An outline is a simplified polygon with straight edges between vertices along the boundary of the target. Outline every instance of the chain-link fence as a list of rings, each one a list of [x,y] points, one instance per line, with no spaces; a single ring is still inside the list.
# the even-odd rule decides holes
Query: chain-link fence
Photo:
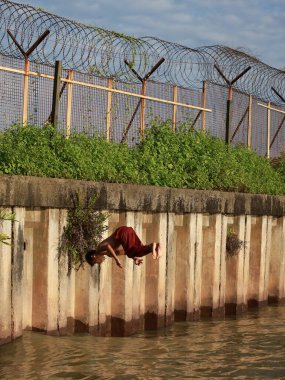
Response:
[[[127,130],[126,142],[131,145],[139,141],[142,112],[141,84],[126,83],[77,72],[73,72],[73,81],[63,82],[69,75],[69,70],[63,70],[61,77],[61,91],[59,103],[58,128],[66,133],[69,127],[71,132],[82,132],[92,135],[97,132],[113,141],[120,142]],[[206,83],[205,90],[181,88],[173,85],[154,82],[149,80],[146,84],[144,111],[144,128],[148,128],[154,118],[165,120],[170,119],[175,127],[186,120],[196,129],[204,129],[214,136],[225,138],[228,88],[223,86],[210,83]],[[278,156],[284,149],[284,131],[283,127],[285,108],[270,104],[271,109],[260,106],[268,104],[261,100],[234,90],[233,95],[230,124],[230,140],[235,144],[240,143],[248,145],[260,155],[268,155],[268,146],[272,157]],[[24,82],[23,60],[0,55],[0,74],[1,78],[0,97],[0,125],[2,131],[14,123],[22,123],[23,110]],[[54,68],[46,65],[31,62],[28,86],[28,101],[27,122],[41,126],[45,125],[51,115],[54,80]],[[72,84],[72,96],[68,90]],[[118,92],[108,92],[108,88]],[[68,101],[70,105],[68,112]],[[203,117],[205,121],[203,126]]]
[[[65,131],[67,136],[72,132],[99,133],[116,142],[125,141],[130,145],[136,143],[154,118],[158,117],[163,120],[170,119],[174,129],[182,122],[187,120],[196,129],[202,129],[222,138],[228,143],[240,143],[249,146],[261,155],[274,157],[284,150],[284,130],[285,100],[282,96],[285,82],[285,72],[269,66],[242,51],[219,45],[202,47],[194,49],[152,37],[135,38],[100,28],[85,25],[52,14],[41,9],[4,0],[0,0],[0,104],[1,108],[0,129],[4,129],[14,123],[33,123],[41,126],[56,119],[57,127]],[[60,74],[53,67],[56,61],[61,61],[64,68]],[[59,76],[60,95],[56,90],[54,79]]]

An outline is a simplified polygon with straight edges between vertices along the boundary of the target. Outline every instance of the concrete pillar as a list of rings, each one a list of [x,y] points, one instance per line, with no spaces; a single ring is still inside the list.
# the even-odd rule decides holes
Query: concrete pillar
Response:
[[[281,252],[280,269],[279,288],[279,299],[283,301],[284,301],[285,297],[285,246],[283,243],[282,247]],[[283,217],[282,220],[282,242],[284,241],[285,237],[285,217]]]
[[[86,311],[87,316],[88,320],[88,331],[93,335],[99,335],[99,290],[101,279],[101,270],[104,268],[95,264],[92,268],[87,264],[85,264],[84,267],[85,276],[89,277],[89,285],[87,289],[86,289],[88,293],[89,297],[88,307]],[[102,319],[102,314],[101,315],[101,321]],[[101,312],[102,313],[102,309]]]
[[[23,265],[24,257],[23,259],[24,249],[24,227],[25,209],[16,207],[13,211],[14,211],[16,215],[15,217],[16,221],[13,224],[13,234],[12,257],[12,290],[11,294],[12,302],[12,338],[16,338],[22,336],[23,314],[22,315],[23,307]]]
[[[34,236],[32,227],[26,227],[26,219],[25,217],[24,239],[25,243],[24,247],[23,262],[23,312],[22,310],[23,316],[23,329],[30,330],[32,329],[32,311],[33,303],[32,305],[33,293],[32,294],[33,286],[33,244]],[[31,212],[30,211],[26,211],[26,215]]]
[[[226,247],[227,225],[227,219],[225,215],[218,214],[216,219],[215,242],[215,261],[214,272],[213,295],[213,317],[218,316],[223,316],[225,313],[225,297],[226,275]]]
[[[111,261],[111,283],[112,287],[111,316],[111,336],[121,336],[128,335],[131,330],[131,322],[130,317],[132,305],[132,295],[130,287],[132,283],[132,270],[130,260],[124,256],[119,257],[123,267],[122,269],[117,266],[113,259],[109,258],[107,259]],[[123,225],[126,225],[126,213],[113,213],[109,219],[109,234],[113,233],[116,228]],[[129,295],[130,299],[130,303],[126,306],[126,300]]]
[[[105,335],[108,328],[110,332],[110,321],[109,326],[107,329],[106,323],[104,303],[104,299],[101,299],[102,295],[104,296],[104,287],[109,278],[106,281],[106,273],[107,267],[112,264],[108,261],[112,260],[108,258],[100,265],[95,264],[92,268],[87,263],[75,273],[75,305],[74,310],[75,332],[88,332],[94,335]],[[100,276],[103,271],[103,277]],[[100,294],[100,287],[102,292]]]
[[[259,294],[259,298],[262,303],[267,304],[268,300],[268,291],[269,271],[270,263],[271,243],[272,221],[272,216],[264,216],[263,219],[264,232],[262,234],[262,245],[261,258],[260,279]]]
[[[59,300],[59,279],[58,277],[59,273],[58,260],[59,234],[60,231],[59,226],[59,209],[48,209],[48,236],[47,269],[47,333],[50,335],[57,335],[58,333]]]
[[[81,268],[77,271],[75,271],[75,297],[74,320],[74,331],[82,333],[85,332],[89,332],[89,283],[91,275],[91,268],[86,268],[85,270]]]
[[[244,258],[243,271],[244,269],[243,278],[243,294],[242,296],[243,298],[241,303],[243,304],[245,309],[246,309],[248,304],[248,300],[249,268],[249,263],[251,251],[251,245],[250,247],[251,237],[251,228],[252,224],[250,215],[245,216],[245,233],[243,251],[244,249]]]
[[[185,243],[188,252],[187,259],[187,290],[186,294],[187,300],[187,318],[191,320],[194,319],[199,319],[200,315],[201,297],[201,287],[202,265],[202,245],[203,237],[202,228],[203,218],[202,214],[191,213],[187,216],[186,221],[186,227],[188,231],[187,236],[188,237]]]
[[[11,316],[12,312],[11,307],[11,264],[12,258],[11,245],[0,243],[0,303],[0,345],[11,341],[12,335]],[[12,225],[11,221],[2,221],[0,228],[0,232],[4,233],[10,237],[12,236]]]
[[[97,299],[98,303],[98,335],[103,336],[111,336],[111,313],[112,291],[112,263],[111,259],[107,259],[99,269],[98,276],[99,280],[99,284],[98,297]],[[96,300],[96,296],[94,293],[94,300]],[[94,307],[94,314],[97,310]]]
[[[222,235],[222,231],[225,231],[222,225],[223,220],[221,214],[214,214],[216,215],[204,216],[203,219],[203,248],[202,271],[201,311],[201,316],[216,316],[224,314],[224,306],[220,306],[221,290],[223,291],[221,284],[224,280],[222,277],[223,274],[221,270],[222,256],[221,258],[222,246],[222,240],[226,238]]]
[[[33,297],[32,302],[33,306],[32,311],[32,328],[36,331],[47,331],[47,322],[48,318],[47,311],[47,284],[48,262],[48,219],[49,213],[47,209],[35,209],[28,212],[26,226],[33,226],[33,286],[32,293]]]
[[[145,232],[145,242],[149,243],[153,241],[160,243],[162,256],[159,260],[153,260],[150,254],[145,258],[145,309],[144,313],[145,319],[145,329],[148,330],[163,327],[165,323],[165,310],[166,288],[166,258],[167,236],[167,213],[157,213],[152,216],[147,214],[143,215],[143,229]]]
[[[242,215],[240,216],[228,217],[228,228],[232,229],[233,231],[243,243],[243,244],[239,252],[234,256],[227,255],[226,260],[226,302],[225,306],[226,314],[234,314],[242,312],[247,309],[247,294],[248,272],[248,249],[246,252],[246,245],[249,245],[246,241],[248,232],[247,229],[251,226],[246,221],[246,217]]]
[[[147,256],[143,257],[143,265],[138,266],[133,263],[133,275],[132,298],[132,328],[133,332],[140,331],[144,329],[145,300],[145,272]],[[145,238],[145,234],[143,230],[143,217],[142,213],[136,212],[131,216],[133,224],[130,224],[135,230],[144,245],[150,243]]]
[[[165,322],[166,326],[173,324],[174,318],[175,293],[175,283],[176,261],[176,250],[177,238],[175,228],[175,213],[168,213],[167,239],[166,260],[166,297]]]
[[[271,256],[269,272],[268,293],[268,301],[271,303],[275,302],[279,302],[284,296],[284,290],[285,250],[284,242],[285,230],[285,217],[280,217],[276,218],[272,221],[272,227],[271,250]]]
[[[248,289],[248,306],[258,306],[256,305],[267,303],[267,292],[266,288],[268,284],[268,278],[270,257],[271,235],[271,227],[272,217],[263,216],[261,217],[252,217],[250,246],[251,246],[249,261],[249,277],[250,279]]]
[[[175,321],[185,321],[187,316],[187,300],[186,296],[187,292],[187,259],[189,250],[187,243],[188,237],[187,220],[186,215],[181,214],[179,215],[175,215],[176,244],[176,251],[175,274],[175,288],[174,311],[174,317]]]
[[[98,298],[98,334],[101,336],[111,336],[111,311],[112,289],[112,260],[108,258],[99,268],[100,270],[98,274],[99,281]],[[105,231],[103,238],[107,238],[110,233],[109,229]],[[96,295],[94,293],[93,297],[96,299]],[[109,224],[109,220],[105,223]],[[94,312],[97,310],[94,308]]]
[[[145,271],[145,265],[146,257],[143,258],[144,262],[141,266],[136,266],[133,260],[125,256],[124,273],[124,335],[129,335],[139,330],[141,325],[143,324],[143,320],[141,317],[144,313],[145,291],[145,282],[141,279]],[[127,212],[125,215],[125,224],[128,226],[133,227],[144,245],[146,243],[142,236],[142,216],[134,212]]]
[[[74,282],[75,278],[73,269],[68,277],[68,258],[66,254],[63,253],[59,255],[58,262],[58,298],[59,296],[58,305],[58,333],[61,335],[74,332]],[[67,210],[61,209],[63,210],[59,210],[59,238],[61,239],[63,234],[64,228],[67,222]]]

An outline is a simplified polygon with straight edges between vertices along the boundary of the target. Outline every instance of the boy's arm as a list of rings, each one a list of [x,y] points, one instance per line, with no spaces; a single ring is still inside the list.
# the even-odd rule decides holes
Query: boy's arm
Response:
[[[114,250],[110,244],[107,244],[106,247],[107,250],[111,255],[114,259],[117,265],[121,268],[122,268],[122,266]]]

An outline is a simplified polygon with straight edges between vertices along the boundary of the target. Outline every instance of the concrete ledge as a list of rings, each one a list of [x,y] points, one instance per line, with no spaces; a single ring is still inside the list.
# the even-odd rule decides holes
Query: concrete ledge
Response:
[[[71,195],[77,191],[84,197],[95,193],[98,194],[97,209],[157,212],[192,213],[206,213],[213,214],[217,213],[239,215],[245,214],[252,215],[262,215],[283,216],[285,212],[285,196],[276,196],[210,191],[184,189],[164,188],[152,186],[145,186],[126,184],[103,183],[88,181],[71,180],[21,176],[10,176],[2,175],[0,179],[0,202],[2,206],[32,207],[68,208],[72,206]]]

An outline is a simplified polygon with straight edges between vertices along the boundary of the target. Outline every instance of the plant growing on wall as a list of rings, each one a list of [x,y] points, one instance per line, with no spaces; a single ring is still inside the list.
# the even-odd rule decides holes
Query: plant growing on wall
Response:
[[[94,207],[97,197],[96,195],[89,197],[84,201],[83,200],[78,193],[77,193],[72,196],[73,203],[73,207],[68,210],[67,219],[67,223],[64,229],[59,248],[59,255],[67,255],[68,263],[68,275],[70,275],[72,267],[77,271],[84,263],[86,254],[88,249],[96,247],[102,239],[103,232],[108,228],[105,223],[108,217],[107,213],[100,211],[96,211]]]
[[[226,247],[227,258],[228,257],[232,257],[237,255],[244,244],[244,242],[238,238],[238,236],[234,231],[232,227],[230,227],[227,232]]]
[[[1,210],[0,211],[0,226],[2,229],[3,223],[3,221],[8,220],[15,221],[15,213],[13,213],[7,210],[3,209]],[[8,244],[8,245],[10,244],[7,240],[11,239],[10,238],[7,234],[0,232],[0,243]]]

